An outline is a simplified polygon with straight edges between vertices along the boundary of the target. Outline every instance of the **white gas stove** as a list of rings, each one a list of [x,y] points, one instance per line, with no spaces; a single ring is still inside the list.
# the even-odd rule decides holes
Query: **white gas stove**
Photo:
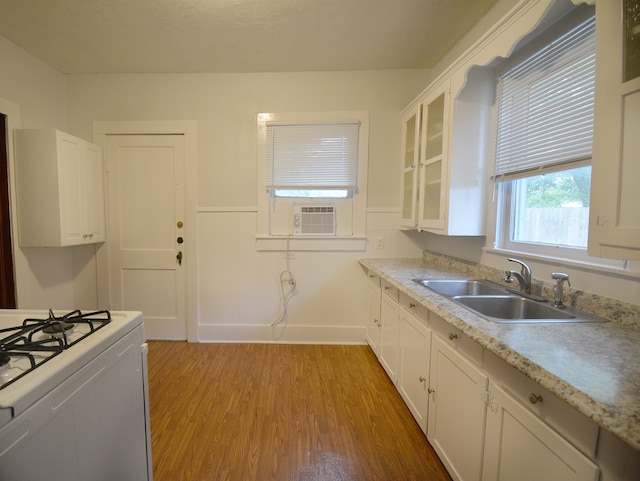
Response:
[[[146,357],[147,349],[144,334],[142,313],[132,311],[58,312],[19,310],[0,310],[0,480],[64,479],[69,480],[152,480]],[[38,455],[38,462],[29,461],[34,452]]]

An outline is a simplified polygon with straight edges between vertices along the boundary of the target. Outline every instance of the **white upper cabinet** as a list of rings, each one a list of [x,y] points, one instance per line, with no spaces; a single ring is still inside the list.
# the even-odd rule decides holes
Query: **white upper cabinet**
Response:
[[[625,259],[640,259],[640,195],[638,188],[640,179],[640,0],[608,0],[596,2],[596,77],[595,116],[589,236],[589,254],[601,257]]]
[[[493,101],[493,75],[491,69],[473,68],[468,71],[459,71],[432,87],[425,93],[422,110],[423,114],[419,182],[419,204],[418,229],[440,234],[462,236],[477,236],[485,234],[485,204],[490,178],[488,155],[489,120]]]
[[[477,81],[479,74],[474,71],[470,76],[470,81],[452,95],[452,78],[447,79],[429,88],[419,99],[406,109],[403,118],[402,171],[403,181],[402,214],[401,227],[419,229],[447,235],[484,235],[485,225],[484,206],[489,177],[486,159],[486,138],[488,134],[488,123],[483,116],[489,116],[492,99],[492,79]]]
[[[420,158],[419,203],[419,216],[418,227],[425,229],[444,229],[446,221],[445,211],[446,197],[447,167],[449,163],[449,127],[450,97],[449,82],[444,83],[424,98],[424,118],[421,135],[421,140],[423,147]]]
[[[508,57],[522,40],[537,28],[544,28],[550,17],[573,8],[569,0],[521,1],[502,19],[426,88],[403,113],[402,173],[403,177],[402,216],[401,226],[450,236],[481,236],[486,234],[486,202],[491,183],[492,167],[491,126],[495,92],[494,66],[497,59]],[[421,133],[417,138],[413,129],[418,127]],[[414,159],[419,152],[418,164]]]
[[[415,228],[417,224],[418,171],[420,150],[420,137],[421,113],[422,103],[416,102],[407,108],[403,115],[402,150],[401,154],[403,163],[402,170],[402,179],[403,191],[401,215],[401,227]]]
[[[100,147],[60,131],[52,129],[15,130],[17,201],[19,236],[19,245],[23,247],[58,247],[103,242],[105,238],[104,196],[102,151]]]

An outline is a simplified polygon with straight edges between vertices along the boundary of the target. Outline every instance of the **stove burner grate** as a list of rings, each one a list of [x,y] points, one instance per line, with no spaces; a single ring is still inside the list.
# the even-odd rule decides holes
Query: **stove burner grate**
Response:
[[[5,332],[6,337],[0,338],[0,365],[4,370],[10,363],[12,357],[28,359],[31,367],[5,383],[0,385],[1,389],[16,381],[46,362],[87,337],[106,325],[111,321],[110,311],[105,310],[83,313],[79,310],[72,311],[62,316],[55,316],[52,310],[49,310],[49,317],[45,319],[25,319],[21,325],[0,329],[0,336]],[[69,337],[77,325],[84,325],[86,332],[70,341]]]

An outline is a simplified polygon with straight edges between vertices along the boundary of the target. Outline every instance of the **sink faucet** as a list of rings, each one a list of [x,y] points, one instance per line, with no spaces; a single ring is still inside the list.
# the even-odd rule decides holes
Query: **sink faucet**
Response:
[[[519,272],[512,270],[506,270],[505,275],[504,281],[510,283],[514,282],[514,277],[519,281],[520,288],[523,292],[527,294],[531,294],[531,270],[527,264],[517,259],[513,258],[508,258],[509,261],[517,263],[521,265],[521,271]]]
[[[564,308],[563,299],[563,282],[566,281],[570,287],[569,275],[564,273],[552,273],[552,279],[557,281],[555,294],[554,307],[559,308]]]

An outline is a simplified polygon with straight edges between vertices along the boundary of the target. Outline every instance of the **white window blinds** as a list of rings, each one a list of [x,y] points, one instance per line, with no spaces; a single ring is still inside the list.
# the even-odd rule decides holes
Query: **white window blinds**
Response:
[[[498,87],[499,109],[495,174],[497,180],[524,176],[556,168],[560,165],[590,159],[592,154],[595,75],[595,18],[590,18],[501,75]]]
[[[332,123],[328,124],[316,124],[268,125],[266,129],[266,189],[301,190],[317,189],[328,190],[356,190],[357,186],[359,123]]]

